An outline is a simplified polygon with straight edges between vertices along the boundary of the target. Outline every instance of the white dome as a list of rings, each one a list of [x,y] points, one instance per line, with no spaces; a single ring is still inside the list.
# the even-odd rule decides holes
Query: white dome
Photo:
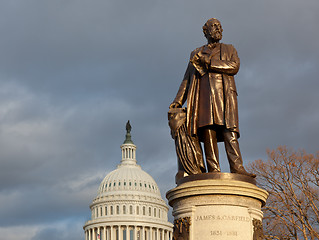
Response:
[[[145,194],[149,195],[151,194],[161,198],[160,192],[158,186],[154,180],[149,174],[142,170],[140,166],[135,163],[130,164],[120,164],[117,169],[109,173],[102,181],[98,190],[98,197],[102,197],[104,196],[116,194],[116,192],[123,194],[123,192],[128,192],[132,195],[134,191],[140,195],[144,193]]]
[[[130,130],[130,126],[127,124],[127,132],[125,142],[121,145],[122,153],[122,160],[115,170],[106,175],[99,187],[97,195],[90,206],[91,210],[91,219],[85,223],[84,227],[86,240],[95,240],[99,239],[108,240],[112,239],[125,240],[143,240],[151,238],[162,240],[171,240],[173,224],[169,223],[167,217],[168,207],[162,198],[158,187],[154,179],[139,166],[136,161],[136,147],[131,139]]]

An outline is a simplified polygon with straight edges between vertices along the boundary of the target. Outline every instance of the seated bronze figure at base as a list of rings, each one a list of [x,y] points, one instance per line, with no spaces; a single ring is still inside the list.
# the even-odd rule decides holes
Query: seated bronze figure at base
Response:
[[[175,140],[176,150],[179,162],[179,174],[185,175],[197,174],[206,172],[200,142],[203,142],[206,162],[208,172],[220,172],[219,158],[217,142],[224,142],[231,173],[242,174],[253,178],[257,176],[246,171],[244,167],[238,141],[239,136],[238,119],[237,93],[234,76],[238,72],[240,63],[236,50],[232,45],[220,43],[223,30],[220,23],[217,19],[213,18],[207,21],[203,27],[204,34],[207,39],[207,44],[194,50],[191,54],[187,69],[177,94],[173,102],[169,107],[169,122],[172,132],[172,136]],[[182,108],[183,104],[187,101],[187,108]]]

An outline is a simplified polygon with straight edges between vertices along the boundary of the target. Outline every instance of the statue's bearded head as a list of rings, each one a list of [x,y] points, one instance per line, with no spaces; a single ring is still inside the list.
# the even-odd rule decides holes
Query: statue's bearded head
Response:
[[[204,34],[207,39],[209,43],[219,42],[222,38],[222,34],[223,30],[221,25],[219,21],[215,18],[211,18],[204,24],[203,29]]]

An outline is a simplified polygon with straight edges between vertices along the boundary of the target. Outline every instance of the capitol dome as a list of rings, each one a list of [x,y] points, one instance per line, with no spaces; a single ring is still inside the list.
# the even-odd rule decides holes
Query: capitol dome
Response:
[[[117,169],[108,174],[101,183],[98,192],[98,197],[101,197],[113,194],[114,192],[125,191],[129,190],[131,193],[135,192],[138,194],[144,193],[145,194],[154,196],[161,197],[160,192],[156,183],[152,177],[144,171],[142,170],[140,166],[135,163],[130,164],[120,164]]]
[[[131,127],[128,121],[126,128],[127,130],[125,142],[121,145],[122,155],[122,160],[115,170],[106,175],[98,189],[97,195],[90,206],[91,212],[91,220],[87,221],[84,227],[86,240],[169,240],[172,236],[172,229],[173,225],[169,223],[167,217],[168,207],[165,202],[161,197],[160,191],[154,179],[147,173],[141,169],[136,160],[136,147],[131,139],[130,131]]]

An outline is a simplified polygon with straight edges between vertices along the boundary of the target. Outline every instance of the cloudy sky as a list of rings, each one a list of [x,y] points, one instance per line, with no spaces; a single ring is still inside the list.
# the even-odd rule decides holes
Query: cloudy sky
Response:
[[[173,187],[176,170],[176,160],[173,141],[170,137],[167,121],[167,110],[176,93],[186,68],[190,52],[205,43],[201,28],[207,19],[215,17],[221,21],[224,29],[223,43],[232,43],[238,51],[242,66],[236,77],[238,92],[241,137],[240,144],[245,163],[259,158],[266,159],[266,150],[282,145],[315,153],[318,149],[319,98],[319,45],[319,0],[240,0],[85,0],[0,0],[0,232],[0,240],[18,239],[23,240],[67,240],[84,239],[82,227],[90,215],[89,206],[96,194],[100,182],[107,173],[114,169],[121,159],[120,146],[124,140],[126,120],[131,119],[133,140],[138,148],[137,156],[138,162],[158,183],[164,198],[166,191]],[[223,171],[229,171],[221,144],[221,163]]]

